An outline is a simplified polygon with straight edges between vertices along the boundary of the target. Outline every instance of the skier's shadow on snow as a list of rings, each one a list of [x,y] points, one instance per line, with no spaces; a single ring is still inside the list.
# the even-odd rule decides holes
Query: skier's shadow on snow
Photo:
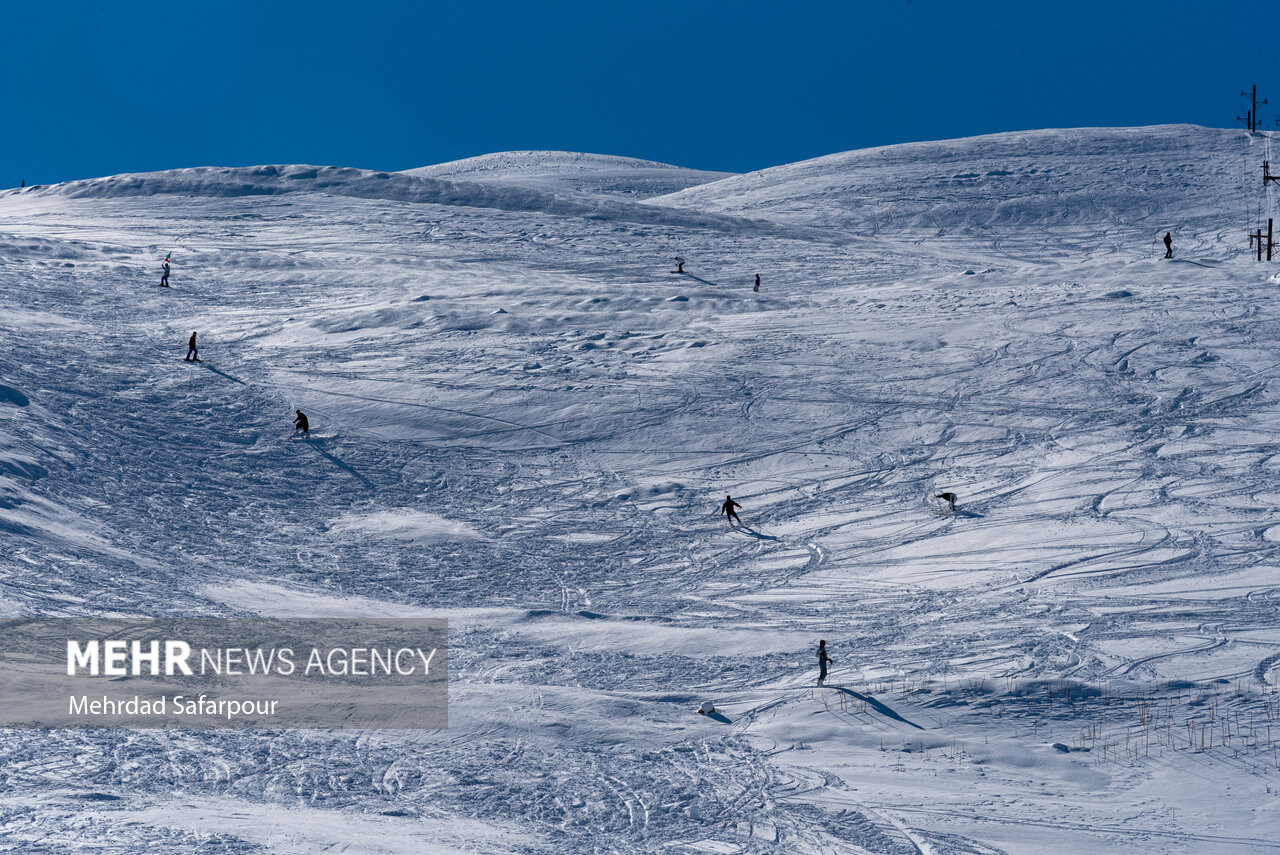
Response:
[[[371,490],[375,486],[364,475],[354,468],[323,448],[323,440],[319,438],[305,438],[304,442],[319,454],[327,459],[339,468],[356,478],[365,486]]]
[[[711,711],[713,712],[703,714],[709,719],[715,720],[715,721],[727,724],[731,724],[732,722],[728,717],[717,711]]]
[[[877,712],[884,716],[908,725],[914,728],[923,730],[924,728],[904,718],[891,708],[872,697],[841,686],[828,687],[862,701]]]
[[[744,533],[748,534],[756,539],[776,542],[780,542],[780,538],[776,536],[761,533],[745,525],[741,525],[736,528]]]
[[[970,510],[958,510],[954,512],[944,511],[935,511],[936,516],[945,518],[949,517],[954,518],[979,519],[984,518],[984,515]]]
[[[243,385],[247,385],[244,381],[216,368],[213,367],[206,363],[201,362],[201,365],[210,371],[236,383]]]
[[[677,271],[678,274],[703,284],[710,286],[718,287],[718,284],[687,272]]]

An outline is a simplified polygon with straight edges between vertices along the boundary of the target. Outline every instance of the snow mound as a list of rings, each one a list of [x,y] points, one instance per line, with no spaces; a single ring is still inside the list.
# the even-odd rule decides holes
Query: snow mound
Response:
[[[483,535],[472,527],[434,514],[411,510],[399,509],[363,514],[346,514],[330,522],[329,528],[331,532],[364,534],[376,537],[405,541],[417,545],[449,541],[483,539]]]
[[[739,230],[757,227],[737,217],[727,217],[680,208],[668,209],[609,196],[628,195],[623,184],[636,188],[647,186],[642,176],[612,184],[614,190],[597,195],[566,193],[551,179],[458,181],[401,173],[391,173],[343,167],[303,165],[265,165],[248,167],[199,167],[71,181],[56,185],[38,185],[0,193],[0,203],[51,196],[98,200],[173,195],[208,199],[313,194],[370,200],[481,208],[623,222]],[[599,188],[612,181],[601,174],[595,177]],[[673,185],[685,186],[698,181],[677,179]],[[640,188],[633,195],[647,195]],[[669,167],[677,176],[683,171]]]
[[[1182,125],[1137,128],[1048,130],[998,134],[967,139],[916,143],[845,152],[740,175],[652,200],[656,203],[798,223],[820,224],[885,236],[922,229],[939,235],[995,229],[1037,229],[1085,224],[1136,225],[1149,229],[1177,229],[1210,217],[1238,220],[1241,201],[1256,189],[1262,143],[1242,131]]]
[[[624,157],[557,151],[514,151],[496,153],[403,171],[401,174],[425,178],[504,183],[540,189],[549,192],[567,192],[640,199],[669,194],[692,187],[731,177],[733,173],[694,170],[657,162]]]

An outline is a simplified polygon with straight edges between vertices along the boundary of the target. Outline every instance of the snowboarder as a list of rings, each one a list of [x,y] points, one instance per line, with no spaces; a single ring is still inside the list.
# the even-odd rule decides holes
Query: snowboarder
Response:
[[[737,520],[740,525],[741,521],[736,513],[735,509],[743,506],[731,499],[730,495],[726,495],[726,499],[720,507],[720,513],[726,516],[731,526],[733,525],[733,521]]]
[[[819,670],[819,676],[817,682],[817,686],[823,686],[827,675],[827,668],[828,664],[834,664],[827,654],[826,644],[825,640],[820,640],[817,651],[817,655]]]
[[[295,427],[294,435],[299,431],[302,431],[305,439],[309,437],[309,422],[306,415],[299,409],[295,409],[296,417],[294,421]]]
[[[188,346],[189,349],[185,361],[201,361],[198,357],[198,351],[196,342],[197,338],[197,332],[193,331],[189,339]]]
[[[956,510],[956,506],[958,498],[956,494],[952,492],[943,492],[935,495],[935,497],[944,501],[948,504],[950,512],[954,514]]]
[[[170,255],[166,255],[166,256],[162,263],[163,272],[160,287],[169,287],[170,263]]]
[[[683,273],[683,268],[684,260],[680,257],[675,257],[675,262],[676,260],[678,266],[677,273]]]
[[[761,280],[760,275],[758,272],[755,276],[755,281],[753,291],[758,293],[760,289]]]
[[[1166,253],[1164,258],[1172,258],[1172,238],[1170,232],[1166,232],[1163,241],[1166,247]]]

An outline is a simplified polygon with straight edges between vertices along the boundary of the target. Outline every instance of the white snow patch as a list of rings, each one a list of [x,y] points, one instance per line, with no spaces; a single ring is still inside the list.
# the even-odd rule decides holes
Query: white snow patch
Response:
[[[322,810],[294,804],[284,811],[275,806],[226,797],[203,797],[193,800],[135,810],[110,810],[112,820],[126,819],[138,823],[187,829],[205,834],[230,834],[258,844],[280,855],[311,855],[318,852],[340,852],[352,855],[415,855],[426,852],[441,855],[459,855],[481,851],[497,851],[530,842],[530,830],[521,828],[519,834],[479,820],[442,819],[416,816],[368,816],[346,811]]]
[[[356,533],[404,541],[418,545],[454,540],[482,540],[485,536],[469,525],[426,512],[407,509],[397,509],[358,514],[347,514],[329,521],[329,531],[340,533]]]
[[[267,582],[237,580],[232,582],[206,586],[201,591],[202,595],[240,610],[272,618],[296,617],[317,618],[359,618],[364,617],[427,618],[440,616],[435,611],[357,596],[330,595],[314,590],[308,590]]]
[[[574,532],[565,534],[549,535],[549,539],[559,540],[566,543],[583,544],[595,544],[606,543],[616,539],[615,535],[585,532]]]

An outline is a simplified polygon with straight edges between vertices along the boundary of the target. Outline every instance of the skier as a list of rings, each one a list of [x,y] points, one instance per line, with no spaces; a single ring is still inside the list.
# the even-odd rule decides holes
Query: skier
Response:
[[[679,257],[675,257],[675,261],[677,262],[678,266],[677,273],[683,273],[683,268],[684,260]]]
[[[827,668],[828,664],[834,664],[827,654],[826,644],[825,640],[820,640],[817,652],[818,666],[820,671],[817,683],[818,686],[823,686],[827,675]]]
[[[299,409],[295,409],[296,417],[294,421],[295,427],[294,435],[300,430],[303,432],[305,438],[309,437],[309,423],[306,415]]]
[[[758,272],[755,276],[755,282],[753,290],[755,292],[759,292],[760,288],[761,280],[760,275]]]
[[[1166,232],[1163,241],[1166,247],[1166,253],[1164,258],[1172,258],[1172,238],[1170,232]]]
[[[170,263],[170,255],[166,255],[162,265],[163,272],[161,282],[161,287],[169,287]]]
[[[737,520],[740,525],[741,521],[736,513],[735,509],[743,506],[731,499],[730,495],[726,495],[726,499],[720,507],[720,513],[726,516],[731,526],[733,525],[733,521]]]
[[[189,339],[188,345],[189,349],[185,361],[201,361],[198,357],[198,351],[196,342],[197,334],[194,330]]]
[[[950,512],[954,514],[956,510],[956,506],[958,498],[956,494],[952,492],[942,492],[944,493],[935,494],[935,498],[939,498],[948,503]]]

